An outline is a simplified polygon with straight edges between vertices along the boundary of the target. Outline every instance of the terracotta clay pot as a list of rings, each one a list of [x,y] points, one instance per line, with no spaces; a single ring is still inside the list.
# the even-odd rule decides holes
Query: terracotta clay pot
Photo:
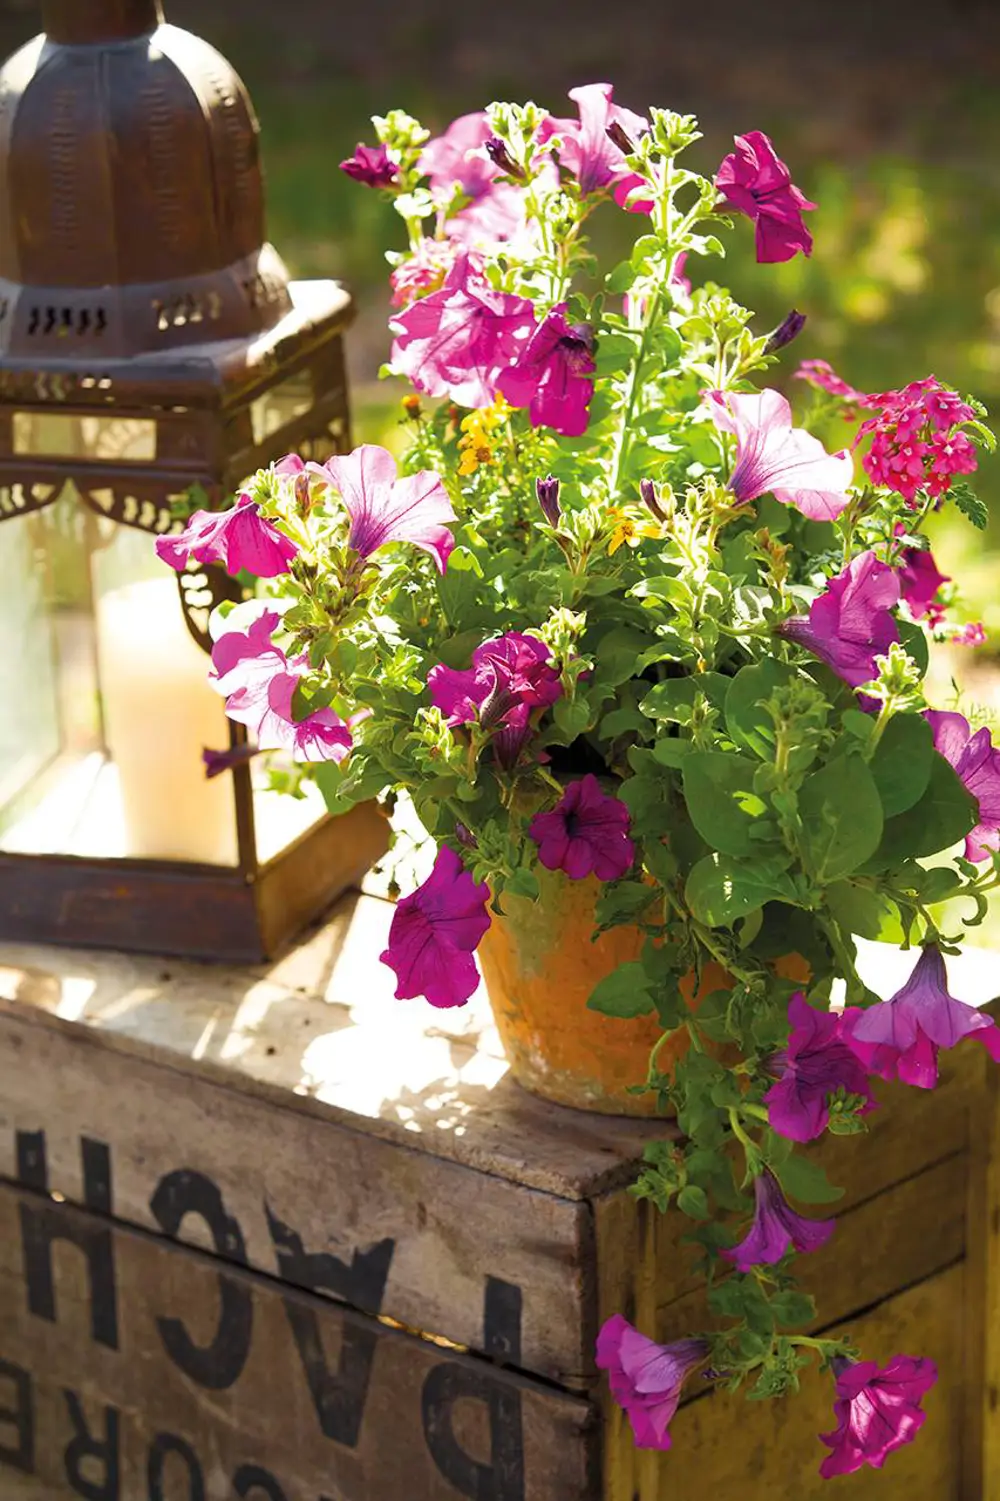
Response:
[[[651,1049],[663,1032],[655,1013],[632,1019],[613,1018],[588,1009],[586,1003],[596,984],[620,965],[640,957],[645,935],[633,926],[614,927],[594,941],[595,904],[604,884],[593,877],[578,882],[538,867],[542,895],[537,903],[509,895],[503,897],[504,918],[495,916],[479,947],[478,958],[501,1038],[515,1080],[528,1090],[558,1103],[607,1114],[646,1116],[657,1114],[655,1093],[629,1094],[628,1087],[646,1079]],[[657,1064],[664,1073],[689,1047],[687,1033],[681,1030],[661,1047]],[[719,965],[706,964],[696,1000],[733,982]],[[694,975],[681,980],[681,991],[690,1005],[694,990]]]

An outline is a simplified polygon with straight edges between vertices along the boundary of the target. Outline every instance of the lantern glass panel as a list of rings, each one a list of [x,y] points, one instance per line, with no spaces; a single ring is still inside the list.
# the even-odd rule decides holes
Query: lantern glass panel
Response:
[[[305,368],[279,381],[250,404],[251,428],[255,445],[261,445],[269,438],[310,411],[314,404],[314,392],[312,370]]]

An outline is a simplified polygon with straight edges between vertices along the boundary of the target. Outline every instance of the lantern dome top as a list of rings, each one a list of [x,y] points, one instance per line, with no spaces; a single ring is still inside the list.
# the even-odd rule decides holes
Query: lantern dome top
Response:
[[[290,309],[287,274],[276,252],[267,243],[257,124],[246,89],[232,68],[212,47],[187,32],[163,23],[162,0],[43,0],[44,31],[0,68],[0,357],[79,360],[130,357],[188,344],[251,338],[273,327]]]

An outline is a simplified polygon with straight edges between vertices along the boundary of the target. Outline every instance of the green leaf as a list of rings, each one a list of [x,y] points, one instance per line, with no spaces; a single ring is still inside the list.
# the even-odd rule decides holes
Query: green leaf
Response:
[[[522,897],[535,902],[540,894],[539,880],[534,872],[519,866],[507,879],[505,883],[505,894],[511,894]]]
[[[589,728],[592,718],[592,711],[586,700],[581,698],[571,699],[561,698],[555,704],[553,710],[553,719],[561,740],[569,744]]]
[[[722,707],[730,680],[722,675],[709,672],[665,681],[656,685],[644,697],[639,706],[643,714],[660,721],[686,724],[690,722],[695,697],[701,692],[715,706]]]
[[[649,989],[649,979],[642,964],[636,960],[624,964],[600,981],[587,1001],[587,1008],[603,1014],[627,1019],[651,1013],[655,1008]]]
[[[657,763],[672,769],[678,769],[682,767],[687,756],[695,749],[693,741],[670,736],[664,736],[655,743],[652,753]]]
[[[949,489],[948,496],[954,503],[959,511],[978,529],[985,530],[989,520],[989,509],[986,503],[970,489],[967,483],[960,481],[952,483]]]
[[[742,668],[730,682],[725,700],[725,713],[727,729],[736,744],[764,759],[772,759],[775,739],[773,720],[760,705],[761,701],[768,698],[777,687],[785,685],[795,677],[794,669],[774,659],[767,658],[759,663]]]
[[[932,757],[930,774],[926,790],[916,804],[901,815],[887,820],[875,863],[877,868],[893,865],[906,858],[922,858],[949,849],[963,839],[977,823],[978,803],[967,791],[951,766],[943,757],[936,753]]]
[[[806,1204],[819,1204],[835,1202],[843,1196],[845,1190],[830,1183],[824,1169],[812,1159],[802,1155],[791,1155],[785,1161],[774,1165],[773,1170],[786,1194]]]
[[[887,724],[870,765],[871,771],[880,796],[884,817],[889,818],[907,811],[923,796],[929,782],[934,754],[933,733],[930,725],[922,715],[913,713],[896,714]]]
[[[825,893],[827,905],[840,926],[848,932],[870,940],[900,944],[905,943],[906,937],[898,905],[883,893],[846,881],[830,884]]]
[[[631,732],[641,733],[648,737],[651,730],[647,720],[636,707],[630,705],[610,711],[601,721],[599,727],[599,735],[605,739],[613,739],[620,735]]]
[[[793,1289],[789,1289],[773,1294],[770,1298],[770,1306],[777,1322],[786,1327],[799,1327],[807,1325],[813,1320],[816,1314],[816,1304],[813,1297]]]
[[[679,1193],[677,1197],[677,1207],[687,1216],[696,1220],[706,1220],[710,1214],[707,1196],[703,1189],[689,1183]]]
[[[712,854],[699,860],[690,873],[685,888],[685,898],[694,918],[711,926],[727,926],[770,900],[778,899],[787,894],[781,871],[773,860],[744,862],[724,854]]]
[[[657,890],[647,882],[623,880],[604,886],[596,903],[595,916],[598,927],[603,928],[625,923],[635,922],[658,895]]]
[[[817,882],[826,884],[853,873],[878,849],[883,827],[882,805],[872,773],[859,755],[851,752],[832,761],[808,777],[799,793],[799,813],[801,821],[801,851],[804,864]]]
[[[760,834],[753,838],[770,809],[752,789],[756,764],[746,757],[724,752],[695,751],[683,760],[683,790],[689,813],[695,827],[710,846],[724,854],[744,856],[755,854],[760,849]]]

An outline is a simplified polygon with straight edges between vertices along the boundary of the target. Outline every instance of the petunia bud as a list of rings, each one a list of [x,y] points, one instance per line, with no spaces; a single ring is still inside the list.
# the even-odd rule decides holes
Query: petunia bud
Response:
[[[485,149],[490,158],[497,167],[506,174],[518,179],[524,179],[526,175],[523,168],[513,159],[506,144],[499,137],[493,136],[485,142]]]
[[[635,145],[619,121],[612,121],[606,128],[606,135],[618,148],[626,154],[632,154],[635,150]]]
[[[790,344],[801,332],[807,321],[806,315],[792,309],[782,322],[769,336],[764,349],[764,354],[773,354]]]
[[[668,517],[659,503],[653,481],[644,477],[640,482],[640,494],[643,502],[656,518],[661,521],[666,521]]]
[[[560,481],[550,475],[546,478],[536,480],[536,494],[546,520],[550,526],[555,527],[558,523],[561,512],[559,501]]]
[[[205,747],[201,755],[205,769],[206,779],[212,779],[241,765],[245,765],[260,752],[257,746],[251,742],[246,742],[223,751],[218,751]]]

